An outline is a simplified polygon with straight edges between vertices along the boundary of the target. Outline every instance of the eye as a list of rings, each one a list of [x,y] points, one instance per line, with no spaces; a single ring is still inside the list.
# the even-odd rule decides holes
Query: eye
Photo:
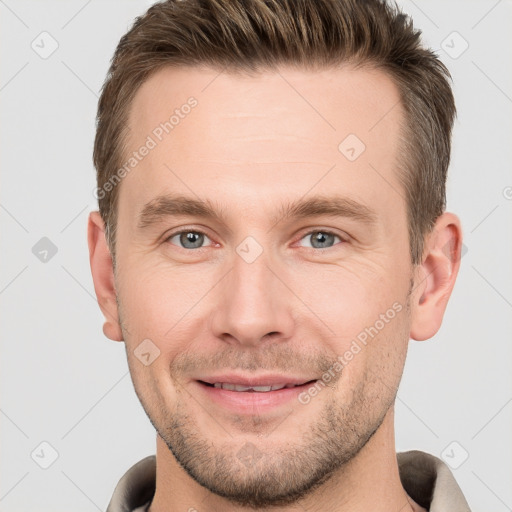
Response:
[[[182,230],[184,231],[177,232],[169,236],[165,241],[186,249],[197,249],[202,247],[205,239],[209,240],[208,236],[204,233],[200,231],[194,230]],[[172,241],[177,238],[177,243]]]
[[[341,241],[344,241],[340,236],[336,234],[326,230],[316,230],[310,232],[300,240],[310,240],[310,244],[304,246],[316,249],[320,249],[329,248],[333,246],[336,238]]]

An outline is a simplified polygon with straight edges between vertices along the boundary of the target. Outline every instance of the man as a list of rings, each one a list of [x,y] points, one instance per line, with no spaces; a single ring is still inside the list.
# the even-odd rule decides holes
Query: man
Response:
[[[116,488],[107,511],[223,511],[255,510],[352,512],[469,511],[468,505],[445,463],[421,451],[395,453],[394,402],[405,362],[409,339],[425,340],[437,333],[459,269],[462,236],[459,218],[445,211],[445,179],[450,156],[450,136],[455,110],[448,71],[432,52],[419,46],[419,34],[406,16],[382,1],[330,0],[170,0],[151,7],[119,42],[100,100],[94,155],[98,181],[99,212],[90,212],[88,231],[90,261],[98,302],[105,317],[104,334],[113,341],[124,341],[134,388],[157,433],[156,455],[142,460],[125,474]]]

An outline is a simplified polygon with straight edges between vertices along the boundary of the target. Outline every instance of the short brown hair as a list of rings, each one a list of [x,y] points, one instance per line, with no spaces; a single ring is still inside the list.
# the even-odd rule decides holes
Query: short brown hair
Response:
[[[421,46],[420,39],[421,31],[414,28],[411,19],[385,0],[166,0],[151,6],[144,15],[137,18],[132,27],[121,39],[114,54],[98,105],[97,126],[93,157],[97,176],[99,210],[106,227],[106,237],[115,264],[115,237],[117,221],[117,187],[105,187],[122,164],[126,148],[128,114],[132,99],[142,83],[158,70],[167,65],[206,65],[215,69],[251,73],[273,69],[282,64],[296,66],[306,70],[328,68],[347,62],[360,66],[368,65],[385,72],[398,87],[405,114],[404,124],[401,128],[401,145],[397,168],[406,196],[411,259],[413,264],[421,263],[424,238],[446,206],[445,184],[450,157],[451,131],[456,112],[447,69],[432,51]]]

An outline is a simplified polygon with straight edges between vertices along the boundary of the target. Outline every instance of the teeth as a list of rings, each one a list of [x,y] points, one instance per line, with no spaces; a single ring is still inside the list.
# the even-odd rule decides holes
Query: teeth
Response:
[[[247,391],[252,390],[256,392],[267,392],[275,390],[279,390],[285,388],[296,387],[292,384],[275,385],[271,386],[249,386],[239,385],[228,383],[215,383],[212,385],[216,388],[219,388],[232,391],[236,391],[243,392]]]

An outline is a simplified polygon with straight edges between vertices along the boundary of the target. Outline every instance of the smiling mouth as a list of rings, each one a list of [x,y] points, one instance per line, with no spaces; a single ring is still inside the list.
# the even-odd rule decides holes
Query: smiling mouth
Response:
[[[289,388],[295,388],[308,386],[317,381],[313,380],[300,384],[283,384],[271,385],[249,386],[230,383],[224,383],[220,382],[216,383],[210,383],[199,380],[198,382],[209,387],[231,391],[240,392],[246,392],[265,393],[273,391],[278,391],[282,389]]]

